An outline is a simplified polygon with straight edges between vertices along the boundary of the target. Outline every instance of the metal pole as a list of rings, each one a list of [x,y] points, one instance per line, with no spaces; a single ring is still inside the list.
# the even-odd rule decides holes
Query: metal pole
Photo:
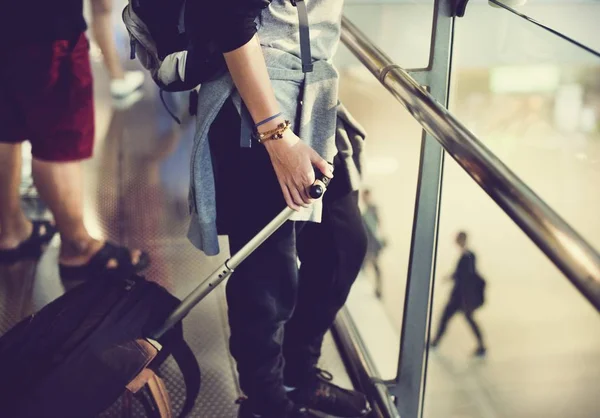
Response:
[[[287,221],[294,212],[294,210],[288,207],[283,210],[266,226],[243,247],[226,262],[226,263],[232,271],[253,252],[257,248],[285,222]]]
[[[345,306],[337,315],[333,328],[333,335],[338,346],[348,372],[355,387],[363,391],[370,400],[373,412],[371,416],[381,418],[401,418],[389,392],[386,382],[382,380],[372,359],[348,310]]]
[[[436,255],[443,162],[443,149],[439,142],[430,134],[425,134],[423,141],[412,235],[400,346],[398,374],[396,380],[396,385],[391,388],[391,393],[395,396],[399,413],[404,418],[417,418],[421,416],[424,396],[427,365],[427,343]],[[441,104],[447,108],[448,89],[453,38],[453,7],[452,0],[438,0],[435,4],[429,70],[426,77],[431,95]]]
[[[203,299],[215,288],[230,276],[238,265],[242,262],[259,246],[283,224],[288,220],[294,211],[293,209],[286,207],[268,224],[235,254],[221,265],[191,293],[185,298],[182,302],[169,316],[161,326],[150,334],[151,339],[157,340],[173,326],[180,321]]]

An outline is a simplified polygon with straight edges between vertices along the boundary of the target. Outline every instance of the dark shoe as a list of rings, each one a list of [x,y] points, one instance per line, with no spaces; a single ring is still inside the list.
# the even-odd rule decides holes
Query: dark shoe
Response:
[[[59,263],[59,273],[62,280],[67,281],[80,281],[103,277],[107,275],[112,274],[119,276],[125,276],[141,272],[150,265],[150,257],[146,252],[142,252],[138,261],[136,264],[132,264],[130,250],[124,247],[118,246],[109,242],[105,242],[104,246],[85,264],[81,266],[67,266]],[[110,260],[117,260],[117,267],[111,267],[108,266]]]
[[[242,398],[237,401],[240,406],[238,416],[238,418],[319,418],[319,416],[314,414],[308,409],[304,407],[288,405],[290,406],[284,411],[273,411],[262,414],[256,414],[251,409],[250,403],[246,399]]]
[[[473,354],[474,357],[478,357],[482,358],[486,356],[487,352],[487,349],[484,347],[478,347],[474,353]]]
[[[16,247],[12,249],[4,249],[0,250],[0,263],[13,263],[22,259],[29,258],[35,258],[40,256],[45,247],[51,240],[57,231],[55,226],[50,221],[32,221],[32,232],[30,236]]]
[[[306,406],[311,409],[325,413],[332,417],[339,418],[358,418],[366,416],[370,411],[370,407],[366,398],[363,394],[356,391],[341,388],[332,383],[332,375],[328,372],[319,369],[315,369],[315,373],[302,384],[297,385],[295,389],[288,393],[289,398],[297,404]]]

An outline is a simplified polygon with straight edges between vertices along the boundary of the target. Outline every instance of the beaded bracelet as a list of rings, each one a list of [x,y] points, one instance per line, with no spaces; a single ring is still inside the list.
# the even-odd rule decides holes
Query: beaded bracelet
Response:
[[[256,137],[259,143],[264,144],[268,140],[274,140],[283,138],[283,134],[286,130],[290,128],[291,124],[289,120],[285,120],[285,122],[281,123],[275,128],[271,130],[261,133],[256,131]]]

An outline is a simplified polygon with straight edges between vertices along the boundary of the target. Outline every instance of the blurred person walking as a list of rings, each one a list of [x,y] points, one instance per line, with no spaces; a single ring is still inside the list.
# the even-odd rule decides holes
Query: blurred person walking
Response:
[[[442,315],[436,335],[434,339],[431,343],[431,348],[436,348],[446,331],[448,323],[453,316],[459,312],[463,313],[477,340],[478,345],[474,353],[475,356],[481,357],[485,356],[487,351],[480,328],[473,316],[474,312],[484,304],[485,298],[485,280],[477,273],[475,264],[476,260],[475,254],[468,247],[468,237],[466,232],[459,232],[456,238],[456,243],[461,251],[461,255],[456,268],[451,277],[454,282],[454,287]]]
[[[144,73],[141,71],[125,71],[122,65],[115,42],[115,35],[112,28],[113,0],[90,0],[91,6],[91,20],[90,24],[92,31],[93,38],[102,53],[104,65],[106,68],[110,78],[110,92],[114,102],[127,101],[132,103],[141,99],[142,95],[139,91],[143,84],[144,80]]]
[[[373,200],[371,190],[365,189],[362,194],[365,207],[363,214],[363,219],[366,228],[368,243],[366,256],[362,267],[372,266],[375,276],[375,295],[379,300],[382,296],[382,275],[379,260],[380,253],[386,247],[386,242],[381,233],[381,225],[379,211]]]

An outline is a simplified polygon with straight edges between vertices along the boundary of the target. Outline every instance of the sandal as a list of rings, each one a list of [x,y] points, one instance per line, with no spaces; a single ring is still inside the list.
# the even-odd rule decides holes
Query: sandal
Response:
[[[50,221],[44,220],[32,221],[32,230],[31,234],[26,240],[22,242],[15,248],[0,250],[0,263],[13,263],[22,259],[29,258],[36,258],[40,256],[45,247],[51,240],[57,231],[56,227]]]
[[[137,263],[133,264],[131,258],[131,253],[129,249],[125,247],[118,246],[109,242],[105,242],[104,246],[85,264],[81,266],[67,266],[59,263],[59,271],[61,279],[65,281],[82,281],[94,278],[104,277],[109,274],[115,274],[119,276],[123,276],[141,272],[150,265],[150,257],[146,252],[142,252]],[[116,260],[117,264],[115,268],[107,266],[111,260]]]

